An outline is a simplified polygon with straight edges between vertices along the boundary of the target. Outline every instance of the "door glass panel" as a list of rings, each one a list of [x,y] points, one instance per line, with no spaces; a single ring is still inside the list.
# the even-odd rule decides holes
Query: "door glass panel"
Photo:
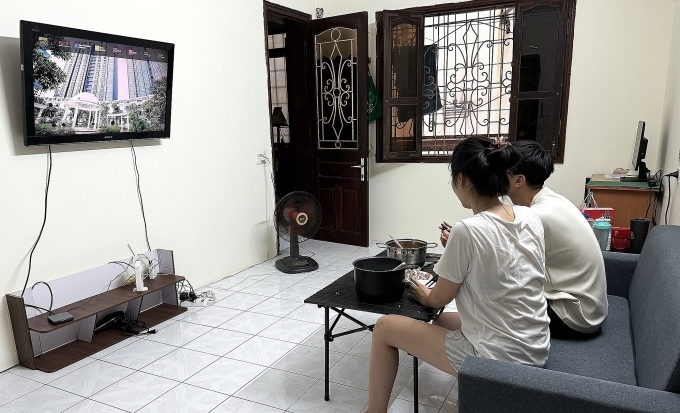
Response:
[[[540,91],[552,91],[554,87],[558,48],[558,31],[560,15],[559,8],[541,6],[523,13],[522,40],[519,92]]]
[[[318,149],[358,149],[357,131],[357,31],[353,29],[334,27],[314,36],[315,50],[316,73]]]
[[[269,69],[270,73],[269,77],[270,85],[270,114],[274,113],[276,107],[280,107],[283,117],[277,120],[281,123],[273,125],[272,135],[275,143],[290,143],[290,136],[287,121],[289,118],[287,81],[286,62],[286,57],[278,57],[276,58],[269,58]]]
[[[391,124],[390,147],[390,151],[407,151],[412,152],[416,150],[416,144],[414,128],[415,127],[416,105],[395,105],[391,107]]]

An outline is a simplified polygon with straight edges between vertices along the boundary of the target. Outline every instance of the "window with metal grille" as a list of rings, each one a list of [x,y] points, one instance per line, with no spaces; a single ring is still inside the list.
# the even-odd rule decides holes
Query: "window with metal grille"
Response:
[[[506,1],[481,0],[377,13],[377,73],[380,93],[384,103],[383,118],[377,127],[377,162],[446,162],[457,142],[472,136],[513,140],[522,139],[537,140],[560,163],[563,157],[575,0],[526,0]]]

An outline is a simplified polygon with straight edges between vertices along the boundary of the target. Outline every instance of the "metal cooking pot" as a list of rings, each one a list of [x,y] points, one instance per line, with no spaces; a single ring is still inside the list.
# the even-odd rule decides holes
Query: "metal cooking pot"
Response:
[[[361,301],[366,302],[380,304],[400,300],[404,292],[405,267],[395,270],[393,269],[404,262],[394,258],[384,257],[369,257],[360,259],[353,261],[354,271],[355,291]]]
[[[406,262],[408,266],[407,268],[422,267],[426,260],[427,250],[428,247],[436,247],[438,243],[428,243],[424,241],[416,239],[398,239],[396,240],[390,240],[383,244],[377,243],[378,247],[386,248],[387,252],[387,257],[395,258]]]

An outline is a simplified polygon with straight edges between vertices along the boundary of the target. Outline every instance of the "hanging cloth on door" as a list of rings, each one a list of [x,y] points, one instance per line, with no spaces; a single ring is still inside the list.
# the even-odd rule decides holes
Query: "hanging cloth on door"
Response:
[[[433,44],[425,47],[424,60],[424,81],[423,104],[423,116],[437,111],[442,108],[442,105],[438,88],[437,79],[438,74],[437,53],[438,48],[437,44]]]

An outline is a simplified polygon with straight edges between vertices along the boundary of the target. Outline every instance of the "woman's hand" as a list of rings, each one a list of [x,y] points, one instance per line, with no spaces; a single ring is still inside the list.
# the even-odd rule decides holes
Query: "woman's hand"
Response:
[[[419,281],[410,280],[411,285],[410,286],[410,291],[412,296],[422,305],[427,306],[427,300],[431,291],[431,290],[424,285],[418,282]]]
[[[445,247],[447,243],[450,234],[451,224],[443,220],[442,224],[440,224],[439,228],[441,232],[440,237],[440,243],[441,241],[443,247]]]

